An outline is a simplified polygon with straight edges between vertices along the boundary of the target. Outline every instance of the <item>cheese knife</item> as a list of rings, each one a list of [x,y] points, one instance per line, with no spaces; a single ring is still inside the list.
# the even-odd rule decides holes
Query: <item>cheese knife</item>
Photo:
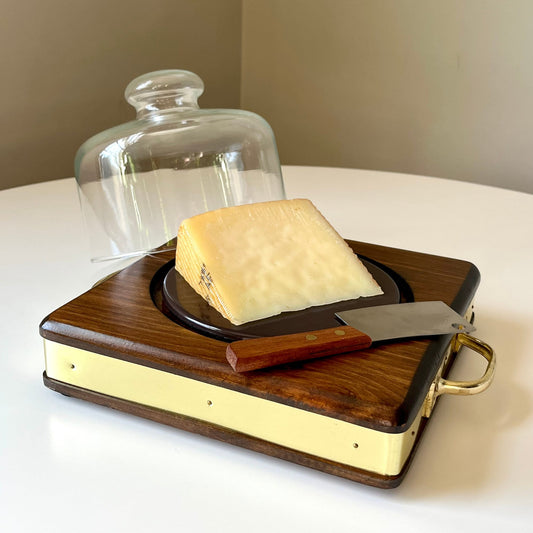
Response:
[[[245,372],[287,363],[322,357],[369,348],[373,343],[378,342],[463,332],[468,334],[476,329],[473,325],[443,302],[439,301],[427,301],[384,305],[354,309],[335,313],[340,322],[338,327],[293,334],[238,340],[227,345],[226,358],[236,372]]]

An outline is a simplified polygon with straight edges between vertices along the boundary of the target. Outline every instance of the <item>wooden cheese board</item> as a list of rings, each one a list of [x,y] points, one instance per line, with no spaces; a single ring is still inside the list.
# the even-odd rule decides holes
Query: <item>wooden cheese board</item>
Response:
[[[487,373],[476,384],[469,383],[469,393],[481,391],[490,384],[495,360],[490,347],[476,341],[458,342],[458,336],[445,335],[378,345],[363,351],[290,364],[244,374],[235,373],[226,361],[225,352],[230,336],[196,327],[170,308],[164,293],[164,279],[172,271],[173,251],[146,256],[48,315],[39,327],[45,344],[44,385],[58,392],[243,447],[352,480],[383,488],[395,487],[404,479],[438,396],[437,386],[446,387],[445,375],[462,343],[481,353],[488,361]],[[354,251],[386,280],[394,302],[442,300],[459,313],[473,318],[473,299],[481,277],[476,266],[466,261],[347,240]],[[210,324],[212,319],[201,311],[200,322]],[[214,329],[226,330],[219,322]]]

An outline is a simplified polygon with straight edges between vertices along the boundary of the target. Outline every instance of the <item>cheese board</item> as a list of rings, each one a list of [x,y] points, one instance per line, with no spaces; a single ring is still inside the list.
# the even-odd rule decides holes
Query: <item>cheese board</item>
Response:
[[[168,286],[173,275],[173,251],[146,256],[49,314],[39,326],[45,347],[44,385],[55,391],[286,460],[344,478],[383,488],[398,486],[405,477],[438,399],[444,393],[468,395],[486,390],[492,379],[496,357],[488,345],[466,334],[441,335],[376,345],[357,352],[287,364],[243,374],[235,373],[226,360],[226,347],[236,337],[227,324],[213,319],[209,310],[199,312]],[[346,241],[385,286],[385,300],[374,305],[439,300],[470,320],[474,319],[473,302],[481,274],[471,262],[353,241]],[[474,382],[450,382],[445,376],[463,345],[487,359],[486,373]]]

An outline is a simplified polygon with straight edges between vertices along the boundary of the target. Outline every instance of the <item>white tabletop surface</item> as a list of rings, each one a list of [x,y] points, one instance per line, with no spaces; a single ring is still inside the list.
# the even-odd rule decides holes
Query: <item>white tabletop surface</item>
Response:
[[[0,191],[1,286],[0,291],[0,532],[140,532],[169,531],[196,532],[433,531],[533,531],[533,286],[533,195],[462,182],[399,174],[344,169],[284,167],[287,197],[309,197],[345,238],[468,260],[479,268],[482,280],[476,296],[476,336],[490,344],[498,355],[495,381],[485,393],[469,397],[443,397],[402,486],[391,490],[372,488],[52,392],[43,385],[44,356],[37,325],[45,315],[87,289],[112,267],[89,263],[74,179],[66,179]],[[483,370],[478,357],[459,356],[454,373],[456,379],[475,379]]]

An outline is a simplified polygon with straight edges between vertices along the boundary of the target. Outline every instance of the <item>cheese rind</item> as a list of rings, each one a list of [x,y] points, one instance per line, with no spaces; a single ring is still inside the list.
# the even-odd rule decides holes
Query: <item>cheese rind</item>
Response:
[[[237,325],[291,311],[360,297],[382,294],[382,290],[352,250],[309,200],[297,199],[258,203],[220,209],[192,217],[182,222],[178,234],[176,257],[176,268],[191,287],[232,323]]]

